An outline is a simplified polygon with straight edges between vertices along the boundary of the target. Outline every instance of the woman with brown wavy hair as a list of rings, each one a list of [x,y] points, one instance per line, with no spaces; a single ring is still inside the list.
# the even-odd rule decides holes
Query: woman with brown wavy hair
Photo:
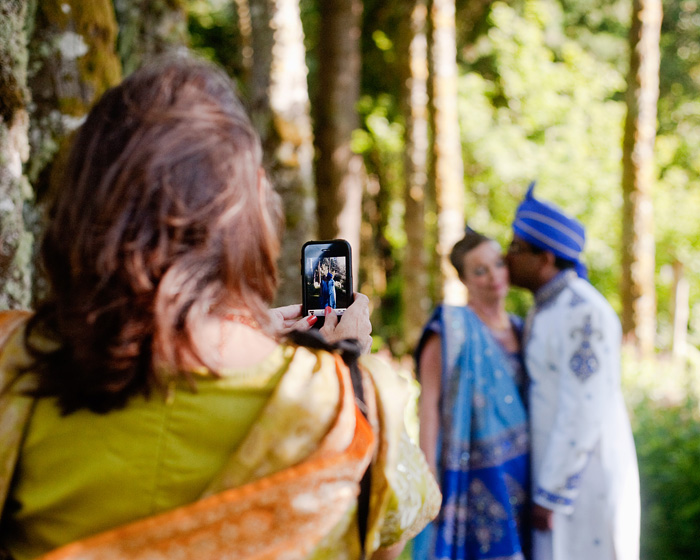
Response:
[[[324,347],[345,338],[355,338],[366,352],[371,344],[367,297],[358,294],[340,324],[332,311],[312,349],[285,341],[280,334],[291,326],[309,328],[298,306],[269,310],[275,293],[282,221],[279,199],[263,173],[260,142],[227,77],[207,63],[183,56],[162,59],[138,71],[104,95],[90,113],[75,140],[42,247],[43,262],[50,284],[50,295],[33,314],[2,316],[0,365],[0,498],[4,498],[0,543],[18,560],[34,558],[58,548],[46,558],[152,557],[157,552],[170,557],[177,546],[179,557],[276,558],[283,549],[292,558],[337,557],[358,558],[364,552],[391,556],[434,515],[438,495],[421,454],[405,434],[403,417],[410,392],[406,382],[376,359],[366,355],[358,359],[368,418],[357,412],[348,367]],[[372,504],[363,521],[354,519],[359,483],[371,460]]]

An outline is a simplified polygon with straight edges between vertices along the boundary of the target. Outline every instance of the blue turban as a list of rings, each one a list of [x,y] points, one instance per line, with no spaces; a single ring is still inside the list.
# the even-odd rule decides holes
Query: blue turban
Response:
[[[576,263],[576,270],[580,277],[587,278],[586,268],[579,258],[585,243],[585,230],[582,224],[575,219],[568,216],[553,204],[535,199],[533,194],[535,181],[530,184],[524,199],[518,207],[512,227],[515,235],[534,246],[553,253],[557,257]]]

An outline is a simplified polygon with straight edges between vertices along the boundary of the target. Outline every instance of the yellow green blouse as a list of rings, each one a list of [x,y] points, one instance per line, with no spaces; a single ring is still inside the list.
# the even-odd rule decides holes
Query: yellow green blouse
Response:
[[[83,410],[62,418],[53,399],[38,399],[29,423],[8,505],[11,513],[8,522],[3,523],[0,540],[8,546],[17,560],[33,557],[71,541],[196,500],[221,469],[248,431],[270,396],[294,349],[280,347],[258,367],[243,371],[230,372],[222,379],[204,378],[198,380],[196,394],[186,387],[175,387],[167,401],[158,394],[147,400],[142,397],[133,398],[126,408],[102,415]]]
[[[259,478],[304,458],[327,430],[335,414],[338,400],[338,382],[330,354],[281,345],[265,360],[253,368],[224,372],[221,378],[204,376],[197,380],[196,393],[186,386],[172,386],[167,398],[159,394],[132,399],[126,408],[102,415],[83,410],[62,417],[53,399],[37,399],[28,423],[0,528],[0,542],[19,560],[31,559],[62,545],[194,501],[206,495]],[[439,503],[439,493],[416,446],[406,434],[404,416],[411,393],[410,384],[376,359],[366,356],[363,367],[372,372],[385,441],[382,466],[373,477],[373,539],[384,546],[395,542],[408,531],[415,533],[433,516]],[[391,398],[380,397],[388,391]]]

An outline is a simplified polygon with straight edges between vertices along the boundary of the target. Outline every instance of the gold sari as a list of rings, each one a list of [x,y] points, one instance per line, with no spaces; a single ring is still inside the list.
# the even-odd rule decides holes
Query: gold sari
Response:
[[[200,501],[71,543],[43,556],[43,560],[103,560],[128,558],[137,560],[213,558],[260,559],[357,559],[360,554],[356,514],[359,483],[368,466],[372,462],[370,507],[365,549],[368,555],[378,548],[414,536],[438,511],[440,494],[417,447],[406,434],[403,417],[410,398],[410,385],[378,359],[370,357],[362,359],[363,380],[371,411],[368,422],[357,409],[347,367],[338,356],[299,348],[261,415],[219,476],[214,479]],[[0,399],[0,476],[0,489],[4,501],[33,401],[17,393],[32,381],[29,375],[19,377],[24,387],[12,383],[19,365],[26,363],[22,327],[28,314],[0,313],[0,343],[9,339],[0,356],[0,379],[3,389]],[[311,428],[303,410],[313,402],[314,414],[332,419],[321,434]]]

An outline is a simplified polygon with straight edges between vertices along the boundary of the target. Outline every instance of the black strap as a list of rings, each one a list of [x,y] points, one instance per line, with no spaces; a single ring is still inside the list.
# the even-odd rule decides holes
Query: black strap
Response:
[[[360,482],[360,492],[358,498],[358,509],[357,511],[360,546],[360,560],[366,559],[365,550],[365,544],[369,515],[369,509],[371,493],[371,464],[369,465]],[[356,361],[350,368],[350,373],[357,406],[367,420],[368,410],[364,398],[364,393],[361,373]]]

